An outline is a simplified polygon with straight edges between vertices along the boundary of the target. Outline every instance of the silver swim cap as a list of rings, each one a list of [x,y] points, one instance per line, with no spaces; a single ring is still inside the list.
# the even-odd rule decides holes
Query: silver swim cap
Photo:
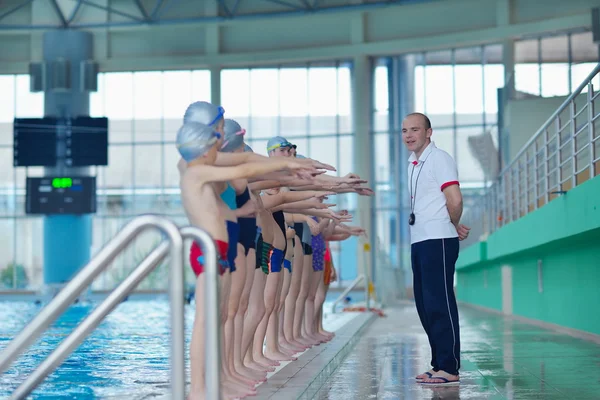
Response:
[[[240,148],[244,143],[244,137],[246,130],[241,127],[237,122],[231,119],[225,119],[224,128],[224,142],[222,146],[220,151],[225,152],[232,152]]]
[[[200,102],[195,102],[189,105],[184,115],[184,123],[195,122],[204,124],[208,126],[212,126],[218,123],[223,118],[225,111],[223,108],[204,101],[198,101]]]
[[[217,141],[220,137],[219,133],[215,132],[213,128],[204,124],[193,122],[187,122],[178,131],[176,139],[176,146],[181,156],[186,162],[190,162],[206,154]]]

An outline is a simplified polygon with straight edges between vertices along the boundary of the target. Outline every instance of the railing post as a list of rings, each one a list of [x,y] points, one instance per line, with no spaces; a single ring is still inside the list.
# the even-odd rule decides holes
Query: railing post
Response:
[[[588,123],[589,135],[590,157],[590,162],[589,169],[590,179],[594,178],[595,172],[595,167],[594,163],[595,157],[595,148],[594,139],[595,133],[594,122],[593,120],[595,115],[594,110],[594,102],[593,104],[594,97],[593,86],[590,81],[588,84],[588,97],[587,95],[588,103]]]
[[[544,191],[544,204],[547,204],[549,201],[550,181],[549,166],[548,135],[548,131],[546,128],[544,131],[544,180],[545,184]]]
[[[533,209],[537,211],[538,196],[539,198],[538,191],[538,174],[537,167],[538,169],[537,160],[538,151],[537,144],[537,139],[533,144]]]
[[[189,226],[181,229],[181,235],[185,238],[190,238],[198,242],[203,252],[206,261],[204,265],[205,283],[204,291],[205,301],[204,305],[205,315],[205,372],[206,400],[218,400],[220,397],[220,369],[221,371],[220,337],[219,296],[219,275],[217,261],[217,251],[214,243],[211,237],[205,232],[197,228]]]
[[[576,135],[575,106],[575,99],[572,99],[569,106],[571,123],[570,129],[571,135],[571,152],[572,150],[571,157],[572,166],[571,168],[572,172],[571,183],[571,190],[577,185],[576,174],[577,169],[576,164],[576,140],[575,133]]]
[[[557,179],[556,183],[557,187],[557,190],[562,190],[562,175],[561,158],[560,153],[561,155],[560,124],[560,118],[558,118],[557,121],[558,128],[557,126],[556,141],[556,149],[555,153],[556,161],[556,169]]]

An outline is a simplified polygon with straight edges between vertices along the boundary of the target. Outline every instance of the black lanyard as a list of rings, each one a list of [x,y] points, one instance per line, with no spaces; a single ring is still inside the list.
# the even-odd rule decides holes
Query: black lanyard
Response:
[[[416,218],[414,212],[416,201],[416,197],[419,179],[420,175],[429,156],[429,154],[422,163],[419,171],[417,175],[416,181],[414,187],[414,195],[413,192],[413,178],[414,170],[418,164],[418,159],[415,164],[413,161],[413,168],[411,172],[410,185],[410,192],[411,200],[410,198],[411,213],[409,217],[409,225],[414,225]]]

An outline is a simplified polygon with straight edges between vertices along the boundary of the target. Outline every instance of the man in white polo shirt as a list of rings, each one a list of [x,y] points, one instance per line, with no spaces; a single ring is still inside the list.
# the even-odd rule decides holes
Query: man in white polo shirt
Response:
[[[408,176],[411,212],[409,218],[411,241],[411,257],[414,281],[413,286],[415,302],[420,319],[429,339],[432,355],[431,365],[432,369],[416,377],[417,381],[425,385],[454,385],[459,383],[460,353],[460,343],[458,313],[453,287],[453,279],[459,251],[459,242],[468,236],[469,228],[459,223],[462,212],[462,197],[459,185],[456,163],[448,153],[436,147],[431,140],[432,130],[429,118],[422,113],[414,113],[407,116],[402,123],[402,136],[407,149],[412,152],[409,158]]]

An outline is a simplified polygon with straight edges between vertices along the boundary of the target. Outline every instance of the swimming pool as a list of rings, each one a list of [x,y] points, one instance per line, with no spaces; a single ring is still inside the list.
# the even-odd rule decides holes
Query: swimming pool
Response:
[[[131,300],[120,304],[63,364],[34,391],[31,399],[79,399],[118,398],[139,399],[164,392],[169,385],[169,361],[170,351],[169,302],[165,298],[154,300]],[[21,357],[11,367],[0,379],[0,399],[8,396],[55,346],[94,308],[96,304],[75,304]],[[0,302],[0,349],[4,348],[8,342],[43,307],[29,302]],[[190,332],[193,321],[193,306],[186,306],[185,318],[186,334]],[[187,344],[190,335],[185,336]]]
[[[67,399],[85,400],[90,399],[143,399],[167,393],[170,384],[169,367],[170,347],[169,304],[166,296],[160,296],[153,300],[129,300],[120,304],[63,364],[48,377],[29,397],[36,400]],[[25,378],[72,330],[82,320],[90,313],[98,303],[87,303],[73,304],[27,352],[16,361],[6,373],[0,376],[0,398],[6,398]],[[0,352],[8,343],[32,318],[44,305],[37,305],[32,301],[0,301]],[[194,315],[194,305],[187,305],[185,309],[186,344],[186,375],[189,380],[189,357],[187,353]],[[334,315],[325,315],[324,324],[326,329],[335,330],[348,321],[348,316]],[[330,303],[326,302],[324,312],[329,314]],[[338,293],[329,293],[328,300],[335,298]]]

